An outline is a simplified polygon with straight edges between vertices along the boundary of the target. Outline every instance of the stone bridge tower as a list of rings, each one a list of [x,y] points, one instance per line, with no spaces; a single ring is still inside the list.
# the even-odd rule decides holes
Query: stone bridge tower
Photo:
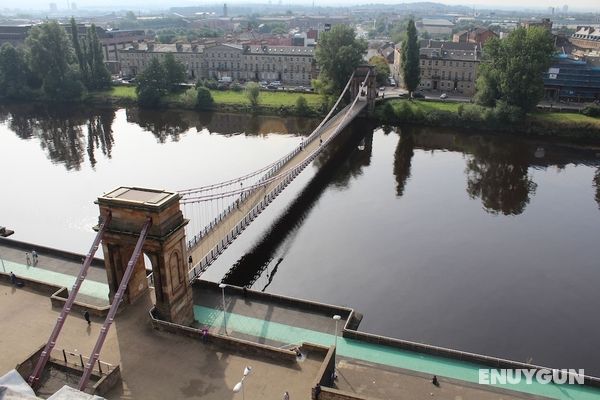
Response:
[[[187,251],[184,228],[188,222],[184,217],[179,207],[180,195],[170,192],[142,188],[120,187],[98,198],[97,202],[102,216],[112,212],[112,219],[104,235],[102,243],[110,293],[109,296],[111,303],[120,283],[139,236],[141,229],[148,217],[152,218],[152,225],[144,242],[142,252],[151,260],[156,301],[156,308],[161,318],[170,322],[186,325],[193,323],[192,298],[192,290],[188,282]],[[125,303],[132,303],[148,290],[148,284],[143,257],[139,257],[124,296]]]
[[[355,70],[354,76],[350,87],[350,91],[352,100],[359,95],[363,96],[368,103],[367,110],[367,114],[372,115],[374,111],[376,96],[377,98],[376,73],[374,67],[370,65],[359,65]],[[369,77],[366,83],[366,87],[364,89],[364,93],[361,93],[361,85],[370,71]]]

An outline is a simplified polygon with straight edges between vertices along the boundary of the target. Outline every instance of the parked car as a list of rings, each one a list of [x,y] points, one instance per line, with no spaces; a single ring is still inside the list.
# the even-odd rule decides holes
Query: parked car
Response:
[[[443,100],[448,98],[446,97],[448,97],[446,93],[443,93],[439,96],[441,97],[439,98]]]
[[[274,85],[272,84],[274,83],[272,83],[268,85],[267,84],[266,89],[273,90],[278,90],[280,86]]]
[[[272,81],[270,85],[279,87],[280,85],[281,87],[281,82],[279,81]]]
[[[268,82],[263,80],[264,81],[260,81],[259,84],[260,86],[265,87],[270,84]]]
[[[423,93],[417,92],[413,92],[412,94],[412,98],[425,98],[425,95]]]
[[[385,91],[386,87],[385,89],[385,86],[381,86],[380,88],[379,86],[379,91]]]

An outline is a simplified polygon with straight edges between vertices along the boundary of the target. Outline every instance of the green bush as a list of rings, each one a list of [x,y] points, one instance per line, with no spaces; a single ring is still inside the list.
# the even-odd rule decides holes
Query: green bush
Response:
[[[214,100],[209,90],[205,87],[199,87],[197,90],[196,103],[196,107],[202,110],[206,110],[211,109],[214,103]]]
[[[306,99],[304,96],[299,96],[296,101],[296,103],[295,107],[297,115],[304,116],[308,116],[311,112]]]
[[[194,88],[189,88],[182,94],[180,98],[182,103],[185,108],[195,108],[197,103],[197,90]]]
[[[218,87],[218,83],[216,80],[212,79],[208,80],[205,80],[203,85],[209,89],[216,90]]]
[[[470,104],[465,105],[461,104],[458,109],[458,115],[460,120],[471,122],[480,122],[485,121],[488,116],[487,109],[481,106]]]
[[[455,113],[449,111],[443,110],[431,110],[423,116],[425,120],[428,124],[435,125],[446,125],[450,124],[457,119]]]
[[[231,90],[235,92],[239,92],[243,90],[243,89],[242,85],[238,82],[236,80],[230,87]]]
[[[587,116],[592,117],[600,117],[600,106],[592,105],[594,106],[588,106],[582,109],[581,113]]]
[[[379,118],[389,123],[393,123],[396,119],[396,113],[394,108],[391,102],[387,101],[384,105],[380,110],[378,110],[379,114]]]
[[[493,110],[494,114],[495,122],[500,126],[504,124],[516,124],[522,121],[525,115],[521,108],[514,106],[510,105],[503,101],[497,101],[496,106]]]

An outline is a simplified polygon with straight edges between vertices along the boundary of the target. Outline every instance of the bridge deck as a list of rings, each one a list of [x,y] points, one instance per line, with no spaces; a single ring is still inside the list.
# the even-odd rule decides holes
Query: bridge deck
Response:
[[[237,224],[245,218],[250,212],[285,180],[288,172],[299,166],[306,158],[309,154],[318,149],[321,144],[319,138],[324,142],[336,133],[338,129],[342,129],[350,123],[368,104],[364,101],[358,101],[354,107],[347,107],[338,113],[326,124],[321,129],[320,133],[310,142],[303,144],[304,148],[288,161],[277,173],[281,178],[274,180],[264,187],[251,194],[242,201],[237,208],[233,210],[206,235],[195,245],[190,248],[189,253],[191,255],[195,265],[206,257],[219,244],[230,234]],[[344,118],[348,109],[350,109],[346,118]]]

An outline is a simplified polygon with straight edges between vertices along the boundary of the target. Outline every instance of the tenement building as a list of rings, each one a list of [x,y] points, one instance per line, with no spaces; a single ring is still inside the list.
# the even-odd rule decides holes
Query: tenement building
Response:
[[[181,62],[186,68],[186,73],[190,79],[196,79],[205,76],[205,67],[202,53],[203,47],[195,43],[189,44],[175,43],[177,44],[156,44],[152,42],[135,43],[126,49],[118,49],[121,71],[124,76],[135,76],[144,70],[149,64],[151,58],[158,58],[160,62],[169,53],[174,55],[175,59]]]
[[[121,68],[124,75],[135,75],[143,70],[153,57],[161,58],[167,53],[171,53],[186,66],[188,77],[193,80],[198,78],[215,79],[229,78],[240,81],[260,80],[269,81],[280,81],[284,85],[310,85],[311,80],[315,75],[314,48],[298,46],[244,45],[224,43],[211,46],[201,46],[194,44],[180,44],[172,45],[145,43],[140,43],[127,49],[120,50]]]
[[[477,76],[477,72],[481,57],[481,49],[478,44],[464,43],[458,43],[443,41],[423,40],[420,44],[420,67],[421,81],[418,89],[427,90],[434,90],[442,92],[452,92],[472,96],[475,92],[475,83]]]

